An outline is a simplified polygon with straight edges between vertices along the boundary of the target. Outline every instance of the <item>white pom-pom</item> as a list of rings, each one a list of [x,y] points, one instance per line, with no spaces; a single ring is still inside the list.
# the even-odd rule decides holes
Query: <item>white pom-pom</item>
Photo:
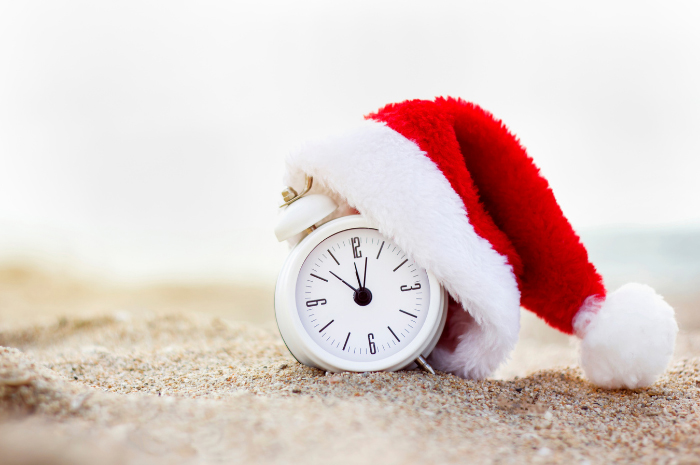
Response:
[[[634,389],[651,385],[665,370],[673,353],[678,328],[672,307],[650,287],[642,284],[630,283],[608,295],[603,302],[592,297],[587,300],[577,314],[573,322],[576,335],[581,338],[581,364],[589,380],[598,386],[611,389],[622,388]]]

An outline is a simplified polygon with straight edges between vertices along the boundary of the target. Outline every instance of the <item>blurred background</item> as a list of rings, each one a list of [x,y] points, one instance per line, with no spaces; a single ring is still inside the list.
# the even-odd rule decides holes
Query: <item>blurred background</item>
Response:
[[[698,2],[526,2],[478,1],[430,2],[322,1],[193,2],[143,0],[111,2],[73,1],[0,2],[0,325],[58,316],[117,311],[198,311],[273,326],[273,286],[288,249],[273,236],[286,151],[305,139],[343,128],[389,102],[451,94],[477,103],[504,121],[522,142],[549,181],[563,209],[612,289],[631,280],[654,285],[678,310],[682,329],[700,329],[700,203],[700,27]],[[524,331],[538,323],[527,319]]]

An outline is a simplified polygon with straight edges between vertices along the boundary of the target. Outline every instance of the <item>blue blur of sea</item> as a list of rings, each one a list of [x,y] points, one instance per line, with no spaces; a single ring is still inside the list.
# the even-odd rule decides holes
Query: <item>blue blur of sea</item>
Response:
[[[700,228],[663,230],[624,228],[615,229],[579,231],[581,238],[589,253],[589,258],[603,276],[608,289],[613,290],[628,282],[638,282],[650,285],[660,292],[678,294],[700,294]]]

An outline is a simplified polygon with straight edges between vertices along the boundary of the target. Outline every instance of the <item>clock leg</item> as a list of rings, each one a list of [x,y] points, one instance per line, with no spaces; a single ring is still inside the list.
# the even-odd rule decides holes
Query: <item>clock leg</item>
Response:
[[[433,375],[435,375],[435,371],[434,370],[428,363],[423,356],[419,356],[415,361],[415,362],[420,368],[429,373]]]

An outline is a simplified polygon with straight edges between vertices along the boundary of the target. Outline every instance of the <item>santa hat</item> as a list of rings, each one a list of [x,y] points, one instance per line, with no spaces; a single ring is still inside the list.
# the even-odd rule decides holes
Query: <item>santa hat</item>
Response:
[[[520,306],[532,311],[557,330],[581,337],[581,363],[588,378],[596,385],[608,388],[635,388],[652,384],[665,369],[673,352],[677,328],[673,309],[647,285],[629,284],[608,294],[582,243],[563,214],[549,186],[520,143],[501,122],[476,105],[454,98],[439,98],[434,101],[416,100],[389,105],[367,116],[364,124],[342,134],[307,143],[287,157],[286,185],[302,187],[305,175],[314,176],[314,191],[332,196],[341,206],[336,215],[360,212],[381,232],[391,238],[420,265],[432,272],[452,296],[445,331],[429,359],[435,368],[467,378],[480,379],[490,375],[508,356],[518,339]]]

